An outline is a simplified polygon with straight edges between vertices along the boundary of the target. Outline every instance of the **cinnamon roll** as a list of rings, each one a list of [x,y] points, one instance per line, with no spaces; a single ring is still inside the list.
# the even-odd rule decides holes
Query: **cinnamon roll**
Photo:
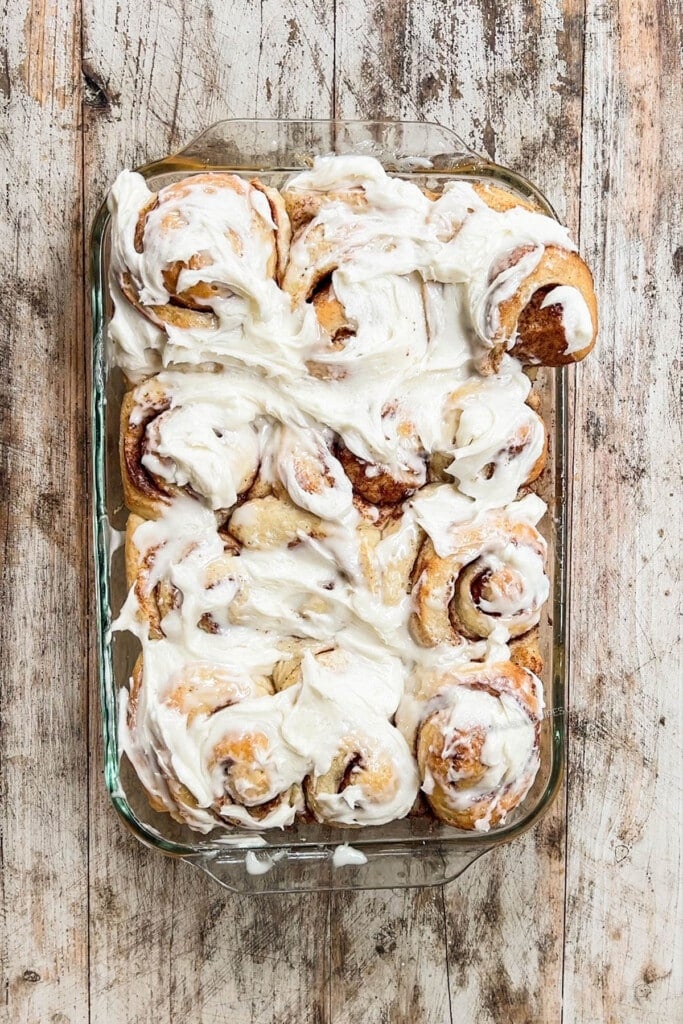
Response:
[[[121,467],[125,502],[130,511],[147,518],[157,518],[178,494],[190,495],[218,513],[222,519],[252,484],[258,471],[261,456],[259,435],[255,422],[256,410],[250,402],[230,404],[192,399],[184,405],[181,383],[169,374],[146,380],[124,396],[121,412]]]
[[[274,463],[274,473],[294,504],[320,519],[339,520],[352,511],[353,498],[351,485],[342,465],[332,452],[328,432],[309,428],[301,428],[292,425],[281,427],[278,433]]]
[[[353,452],[341,441],[337,447],[338,457],[353,487],[354,492],[366,501],[374,505],[395,505],[403,501],[421,487],[426,482],[426,462],[424,452],[420,451],[416,439],[409,434],[407,439],[396,445],[395,451],[397,457],[395,465],[389,465],[367,459]],[[386,423],[389,417],[385,416],[382,421]]]
[[[532,785],[540,764],[539,741],[543,702],[541,681],[530,672],[509,662],[468,665],[446,673],[424,705],[417,733],[417,756],[423,791],[435,815],[446,823],[463,829],[484,831],[505,821],[507,815],[522,802]]]
[[[288,251],[289,225],[283,201],[277,191],[228,173],[210,172],[197,174],[167,186],[156,194],[150,193],[141,178],[136,184],[137,207],[121,213],[118,236],[119,246],[114,253],[114,263],[122,293],[135,309],[161,329],[215,329],[220,325],[215,302],[258,291],[260,282],[275,278],[283,270]]]
[[[145,625],[150,639],[159,639],[181,629],[218,633],[227,629],[229,608],[240,588],[233,558],[239,551],[239,546],[232,537],[216,533],[212,522],[195,515],[178,524],[174,517],[161,523],[146,521],[132,513],[127,521],[125,545],[126,576],[133,605],[129,610],[133,619]]]
[[[564,227],[497,187],[450,183],[435,204],[441,214],[450,212],[454,229],[452,237],[438,258],[437,279],[464,281],[473,326],[480,340],[491,351],[479,364],[483,373],[496,371],[506,350],[524,362],[554,366],[580,361],[593,349],[597,335],[597,302],[590,272]]]
[[[357,827],[365,825],[379,825],[406,816],[413,806],[417,793],[417,778],[413,758],[402,736],[394,726],[386,721],[372,723],[372,729],[361,723],[339,738],[333,758],[326,770],[305,776],[304,787],[307,806],[319,822],[339,827]]]
[[[281,725],[296,696],[295,690],[273,695],[271,686],[264,678],[251,679],[232,668],[205,662],[177,665],[177,655],[166,641],[160,641],[139,659],[132,679],[130,696],[122,703],[123,744],[149,794],[153,806],[204,832],[222,823],[257,829],[287,826],[303,807],[301,784],[307,765],[282,739]]]
[[[451,524],[446,542],[441,542],[439,555],[431,538],[425,539],[415,565],[411,627],[414,638],[422,645],[462,644],[464,640],[487,637],[496,627],[503,627],[511,637],[517,637],[531,630],[539,621],[542,607],[548,597],[549,585],[545,572],[546,542],[530,522],[517,520],[505,511],[491,511],[474,520]]]
[[[294,673],[282,677],[288,693],[292,685],[292,674],[301,679],[301,690],[292,713],[285,724],[284,734],[289,743],[310,761],[312,767],[303,782],[307,806],[319,822],[341,827],[383,823],[406,815],[413,805],[417,791],[417,776],[414,760],[403,736],[388,720],[397,707],[402,687],[401,670],[397,659],[385,656],[379,659],[336,648],[315,655],[307,651]]]
[[[348,430],[344,438],[337,441],[336,452],[340,462],[352,485],[355,496],[365,502],[377,507],[398,505],[422,486],[427,478],[426,454],[410,412],[396,399],[383,404],[377,424],[377,431],[372,443]],[[378,449],[390,453],[390,460],[384,461]]]

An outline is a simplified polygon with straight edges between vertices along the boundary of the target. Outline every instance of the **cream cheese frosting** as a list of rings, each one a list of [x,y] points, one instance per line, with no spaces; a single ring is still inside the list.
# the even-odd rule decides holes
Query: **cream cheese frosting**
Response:
[[[133,382],[155,373],[169,406],[147,424],[142,464],[151,475],[185,490],[169,503],[158,520],[142,523],[132,539],[147,567],[146,593],[164,582],[177,597],[161,619],[162,639],[149,639],[139,592],[133,587],[114,628],[134,631],[142,644],[141,682],[121,697],[121,745],[156,802],[204,832],[223,822],[257,830],[290,825],[303,805],[302,789],[330,773],[342,749],[358,749],[342,791],[315,796],[320,819],[348,825],[379,824],[409,813],[421,784],[413,752],[421,674],[483,658],[509,657],[507,624],[521,613],[533,618],[549,595],[542,556],[501,541],[483,553],[481,569],[493,581],[478,607],[497,627],[460,645],[423,646],[411,633],[411,568],[426,537],[442,559],[455,554],[463,527],[475,527],[493,513],[535,527],[546,511],[538,496],[517,497],[544,452],[546,439],[543,422],[527,403],[531,385],[516,359],[504,354],[496,373],[482,378],[476,360],[495,341],[497,308],[551,244],[575,251],[565,229],[549,218],[519,207],[497,213],[465,182],[452,183],[433,201],[411,182],[389,177],[372,157],[317,158],[312,169],[294,177],[283,191],[358,194],[363,202],[328,201],[293,240],[281,288],[272,272],[274,222],[264,193],[247,186],[224,195],[196,188],[148,213],[141,252],[135,247],[140,211],[154,199],[141,176],[124,171],[112,190],[112,357]],[[484,788],[506,783],[532,758],[533,733],[506,702],[467,691],[453,697],[451,713],[458,729],[476,714],[488,724]],[[162,269],[182,261],[175,288],[183,292],[212,280],[216,287],[202,303],[214,317],[204,325],[184,327],[154,321],[128,302],[119,285],[123,271],[132,277],[141,306],[164,306],[172,299]],[[285,543],[232,546],[224,541],[231,511],[242,535],[254,528],[261,507],[241,497],[256,475],[274,503],[285,500],[305,514]],[[368,480],[386,473],[415,481],[386,526],[358,503],[339,450],[359,459]],[[306,290],[315,276],[327,275],[349,325],[336,344],[318,321]],[[562,307],[571,345],[583,345],[588,322],[573,289],[557,287],[545,299]],[[207,706],[192,667],[227,698],[224,707]],[[395,773],[379,796],[372,790],[372,765],[387,762]],[[272,693],[277,666],[290,663],[297,681]],[[508,252],[524,248],[515,265],[498,270]],[[520,587],[497,587],[503,572],[520,579]],[[145,418],[143,393],[130,422]],[[168,701],[175,683],[188,699]],[[462,790],[462,801],[478,799],[481,793]]]
[[[590,311],[584,297],[577,288],[565,284],[551,289],[541,303],[541,309],[557,305],[561,306],[563,323],[567,340],[565,353],[572,353],[583,349],[590,344],[593,334],[593,325]]]

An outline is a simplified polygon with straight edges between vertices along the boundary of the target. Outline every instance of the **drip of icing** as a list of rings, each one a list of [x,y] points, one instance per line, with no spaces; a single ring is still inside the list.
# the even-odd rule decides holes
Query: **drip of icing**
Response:
[[[278,851],[272,854],[264,854],[259,857],[257,854],[250,850],[245,857],[245,865],[247,873],[251,875],[262,875],[267,873],[273,868],[275,864],[285,856],[285,851]]]
[[[335,868],[347,866],[361,866],[367,864],[367,856],[361,851],[346,843],[335,846],[332,861]]]

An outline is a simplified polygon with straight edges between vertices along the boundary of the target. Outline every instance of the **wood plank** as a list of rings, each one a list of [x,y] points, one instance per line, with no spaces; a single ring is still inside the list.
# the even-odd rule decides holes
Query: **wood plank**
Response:
[[[582,238],[596,272],[604,328],[597,358],[584,365],[578,374],[576,420],[582,470],[577,483],[573,570],[577,592],[598,598],[574,602],[574,712],[569,766],[570,776],[565,1003],[565,1021],[648,1022],[683,1019],[680,880],[681,834],[681,707],[680,590],[681,512],[676,466],[680,466],[681,438],[673,339],[681,339],[681,250],[677,236],[683,215],[680,186],[683,113],[679,55],[675,43],[682,29],[675,5],[638,2],[588,6],[582,169]]]
[[[108,863],[116,866],[107,883],[97,876],[93,883],[92,1022],[140,1024],[162,1021],[198,1024],[271,1024],[275,1021],[320,1024],[328,1019],[328,900],[324,894],[245,897],[221,890],[212,879],[186,864],[166,860],[154,851],[131,852],[134,840],[122,833],[124,839],[111,850]]]
[[[79,49],[79,3],[43,4],[37,1],[9,12],[5,4],[0,81],[2,213],[0,217],[0,272],[5,283],[0,299],[0,411],[2,589],[0,593],[0,743],[2,923],[0,941],[3,976],[2,1019],[17,1024],[51,1021],[76,1023],[88,1021],[87,814],[87,692],[84,678],[86,617],[85,424],[85,400],[80,277],[82,264]]]
[[[572,0],[535,6],[515,2],[496,17],[495,6],[485,1],[464,5],[434,1],[416,5],[376,2],[362,6],[343,0],[337,4],[337,113],[348,118],[381,116],[435,120],[458,131],[470,146],[526,174],[544,189],[562,217],[578,229],[579,159],[581,108],[582,5]],[[492,852],[445,890],[449,978],[453,1018],[482,1023],[504,1019],[556,1023],[561,1002],[564,868],[564,793],[534,832],[512,846]],[[392,963],[378,979],[385,1014],[399,990],[413,982]],[[411,949],[434,958],[434,972],[442,950],[423,935],[417,922],[411,931]],[[332,1004],[354,998],[353,979],[333,972]],[[423,997],[435,1020],[442,1011],[441,987],[431,979]],[[420,894],[406,895],[402,913],[419,923]],[[366,929],[378,931],[385,911],[380,901],[368,911]],[[362,895],[345,897],[351,915],[357,914]],[[332,962],[334,967],[336,934],[333,930]],[[445,982],[446,964],[440,964],[441,979]]]
[[[188,1020],[209,1024],[228,1019],[235,1024],[318,1023],[327,1019],[328,896],[243,898],[222,892],[208,877],[142,848],[122,828],[108,804],[101,776],[102,757],[98,707],[94,701],[90,737],[93,745],[91,834],[92,966],[92,1020],[116,1024],[179,1024]],[[332,98],[333,10],[319,11],[312,3],[265,0],[261,3],[206,4],[198,0],[181,5],[146,5],[127,0],[91,0],[84,9],[84,69],[87,77],[85,117],[85,184],[89,219],[120,169],[172,151],[222,117],[279,116],[330,116]]]
[[[420,890],[409,889],[372,892],[340,892],[333,894],[331,902],[331,956],[330,1019],[333,1024],[358,1024],[361,1020],[373,1024],[418,1024],[444,1024],[451,1019],[446,961],[443,888],[436,886]]]

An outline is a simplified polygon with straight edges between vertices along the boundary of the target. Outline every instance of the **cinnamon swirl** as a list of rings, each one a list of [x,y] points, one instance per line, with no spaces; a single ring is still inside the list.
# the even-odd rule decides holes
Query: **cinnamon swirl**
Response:
[[[473,521],[453,522],[439,532],[432,527],[432,535],[425,540],[415,565],[411,627],[416,640],[423,645],[460,644],[464,641],[486,637],[499,627],[504,627],[510,637],[518,637],[532,629],[539,621],[542,607],[548,597],[549,585],[545,572],[546,542],[532,523],[519,517],[519,506],[512,505],[505,510],[486,512]],[[430,525],[425,523],[426,531],[430,533]]]
[[[540,764],[539,734],[543,703],[541,682],[532,673],[509,662],[468,665],[448,673],[438,682],[434,694],[425,702],[417,734],[417,756],[423,791],[434,812],[442,821],[460,828],[484,831],[504,822],[507,816],[525,797],[534,781]]]
[[[147,649],[135,668],[130,698],[122,704],[122,730],[127,749],[156,809],[168,811],[175,819],[206,832],[222,822],[250,828],[285,827],[303,807],[301,784],[307,764],[281,739],[281,724],[294,699],[294,693],[273,694],[267,680],[255,680],[231,667],[204,661],[177,663],[177,652],[164,640]]]
[[[248,400],[243,405],[197,400],[192,397],[185,403],[183,399],[183,379],[170,374],[151,378],[124,395],[121,411],[121,467],[125,502],[130,511],[147,518],[158,518],[164,508],[169,507],[173,498],[183,493],[196,498],[219,514],[222,519],[254,482],[259,467],[261,455],[255,408]]]

